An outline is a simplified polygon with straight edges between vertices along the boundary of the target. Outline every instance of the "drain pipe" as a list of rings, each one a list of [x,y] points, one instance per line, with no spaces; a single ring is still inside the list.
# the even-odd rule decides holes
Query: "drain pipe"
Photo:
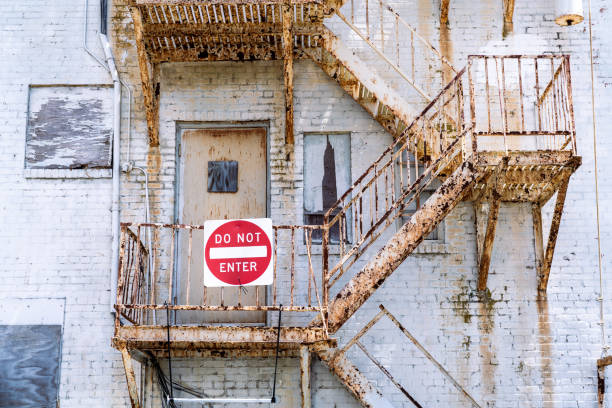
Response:
[[[114,95],[113,100],[113,140],[112,144],[113,152],[112,179],[112,193],[111,216],[112,233],[111,258],[111,278],[110,276],[111,297],[110,301],[111,309],[116,300],[119,259],[119,246],[120,226],[119,211],[120,189],[120,136],[121,114],[121,84],[109,41],[105,34],[100,33],[99,38],[113,82]]]

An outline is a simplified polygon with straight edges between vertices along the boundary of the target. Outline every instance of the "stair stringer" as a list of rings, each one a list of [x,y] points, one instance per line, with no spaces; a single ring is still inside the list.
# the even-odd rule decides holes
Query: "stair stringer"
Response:
[[[343,44],[341,40],[327,28],[323,28],[322,41],[322,47],[317,49],[303,48],[304,53],[314,61],[329,77],[333,79],[382,126],[396,138],[421,112],[411,108],[411,104],[404,99],[371,70],[355,53]]]
[[[385,399],[381,392],[374,388],[367,379],[346,357],[343,353],[338,353],[333,349],[327,349],[323,350],[314,350],[320,359],[365,408],[395,408],[389,401]]]
[[[411,218],[344,287],[329,304],[328,311],[328,329],[330,333],[335,333],[361,306],[376,290],[416,248],[422,241],[450,212],[478,180],[483,176],[484,172],[474,166],[472,162],[466,160],[454,171]],[[315,319],[310,325],[320,325],[320,319]]]

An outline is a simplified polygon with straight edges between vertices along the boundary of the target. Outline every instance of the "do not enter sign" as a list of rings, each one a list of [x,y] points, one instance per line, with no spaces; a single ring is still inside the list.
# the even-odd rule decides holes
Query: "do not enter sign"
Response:
[[[204,285],[208,287],[231,286],[264,285],[272,284],[273,279],[272,246],[273,239],[272,219],[246,219],[244,220],[220,220],[206,221],[204,228],[204,264]]]

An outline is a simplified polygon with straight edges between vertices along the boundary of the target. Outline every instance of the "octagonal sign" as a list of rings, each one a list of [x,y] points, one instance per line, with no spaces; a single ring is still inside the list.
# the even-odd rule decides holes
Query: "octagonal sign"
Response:
[[[266,218],[262,219],[220,220],[205,221],[204,232],[204,285],[208,287],[260,285],[270,285],[273,281],[273,228],[271,219]]]

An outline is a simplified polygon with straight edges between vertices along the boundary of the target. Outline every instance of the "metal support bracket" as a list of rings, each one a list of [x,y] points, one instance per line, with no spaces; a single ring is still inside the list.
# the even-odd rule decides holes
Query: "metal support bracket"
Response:
[[[484,209],[485,204],[481,202],[475,203],[476,211],[476,222],[478,253],[478,265],[479,269],[477,289],[480,291],[486,290],[487,286],[488,275],[491,261],[491,257],[496,230],[501,200],[501,195],[497,187],[498,180],[508,165],[508,157],[504,157],[501,162],[497,167],[491,181],[491,192],[490,199],[488,203],[488,209]],[[484,219],[487,219],[486,230],[484,226]]]
[[[292,29],[293,21],[292,12],[293,8],[290,2],[287,2],[282,5],[282,34],[283,56],[285,95],[285,143],[291,145],[294,143],[294,116],[293,93],[293,38]]]
[[[126,378],[131,405],[132,408],[140,408],[140,403],[138,391],[136,383],[135,375],[132,363],[132,359],[126,346],[124,344],[120,349],[122,357]]]
[[[548,241],[542,262],[541,268],[538,272],[538,289],[539,295],[544,296],[546,293],[554,252],[564,206],[568,186],[572,171],[565,171],[559,188],[557,192],[557,196],[552,220],[548,237]]]
[[[145,107],[147,123],[149,142],[150,146],[159,146],[159,122],[160,70],[159,63],[152,63],[146,50],[145,40],[143,30],[143,20],[140,8],[135,6],[130,8],[133,19],[139,66],[142,85],[142,90]]]

